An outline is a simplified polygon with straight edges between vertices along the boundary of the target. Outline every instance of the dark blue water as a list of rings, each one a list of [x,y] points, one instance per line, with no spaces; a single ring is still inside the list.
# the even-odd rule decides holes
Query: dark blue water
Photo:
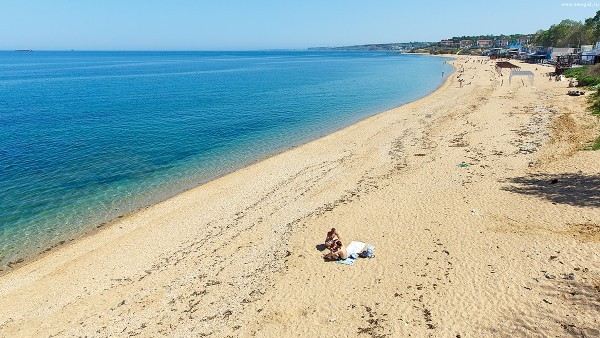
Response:
[[[373,114],[415,99],[434,90],[451,70],[442,58],[381,53],[293,52],[0,52],[0,267],[10,261],[35,252],[94,227],[98,223],[160,200],[257,159],[317,137]]]

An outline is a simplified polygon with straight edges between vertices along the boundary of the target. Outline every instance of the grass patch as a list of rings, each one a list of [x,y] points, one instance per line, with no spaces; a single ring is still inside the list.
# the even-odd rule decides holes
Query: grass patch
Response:
[[[590,105],[589,108],[592,114],[597,116],[600,117],[600,94],[597,87],[590,95],[589,94],[588,101]]]
[[[587,87],[600,85],[600,64],[597,65],[581,67],[566,69],[563,75],[577,79],[579,86],[585,86]]]
[[[592,143],[591,148],[591,150],[600,150],[600,136]]]
[[[592,92],[588,97],[589,109],[593,115],[600,117],[600,63],[595,65],[567,69],[564,74],[565,76],[574,78],[578,81],[578,85],[588,87]],[[592,150],[600,150],[600,135],[592,144],[590,148]]]

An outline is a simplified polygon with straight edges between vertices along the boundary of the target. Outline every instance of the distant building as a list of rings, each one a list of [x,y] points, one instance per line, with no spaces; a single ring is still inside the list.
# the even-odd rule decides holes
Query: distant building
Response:
[[[582,52],[581,57],[581,63],[584,64],[595,64],[600,62],[600,50],[596,49],[591,49],[593,50]]]
[[[477,46],[481,48],[489,48],[493,46],[493,41],[491,40],[487,40],[481,39],[483,40],[477,40]]]
[[[581,63],[584,64],[595,64],[599,62],[600,60],[600,46],[597,42],[596,45],[582,45],[580,46],[581,50]]]
[[[506,47],[508,46],[510,41],[507,39],[498,39],[494,41],[495,48],[496,47]]]
[[[473,41],[471,40],[461,40],[459,44],[460,48],[469,48],[473,46]]]
[[[559,56],[568,55],[575,53],[575,48],[561,48],[551,47],[550,50],[550,57],[552,60],[556,60]]]
[[[457,45],[458,44],[454,41],[449,39],[447,40],[442,40],[440,41],[440,45],[443,47],[456,47]]]
[[[529,44],[530,42],[531,37],[529,36],[520,36],[522,37],[518,38],[518,43],[524,46]]]

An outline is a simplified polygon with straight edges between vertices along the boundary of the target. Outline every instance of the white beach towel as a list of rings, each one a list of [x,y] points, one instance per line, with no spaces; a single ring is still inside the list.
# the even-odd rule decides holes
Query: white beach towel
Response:
[[[353,255],[354,254],[358,254],[364,251],[366,244],[362,242],[356,241],[352,241],[346,248],[346,250],[349,256]]]

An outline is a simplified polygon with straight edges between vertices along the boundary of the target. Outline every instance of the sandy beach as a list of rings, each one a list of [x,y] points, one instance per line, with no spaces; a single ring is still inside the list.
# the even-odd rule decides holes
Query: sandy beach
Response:
[[[567,97],[567,82],[547,81],[552,68],[515,62],[536,75],[533,83],[499,74],[488,58],[459,56],[453,62],[457,71],[437,91],[419,100],[372,117],[337,132],[252,165],[126,217],[92,235],[60,247],[0,277],[0,337],[64,336],[291,337],[365,337],[600,336],[600,151],[584,150],[600,132],[600,122],[586,110],[585,97]],[[346,241],[357,240],[375,245],[375,259],[360,259],[352,266],[323,262],[317,247],[330,227],[336,227]]]

